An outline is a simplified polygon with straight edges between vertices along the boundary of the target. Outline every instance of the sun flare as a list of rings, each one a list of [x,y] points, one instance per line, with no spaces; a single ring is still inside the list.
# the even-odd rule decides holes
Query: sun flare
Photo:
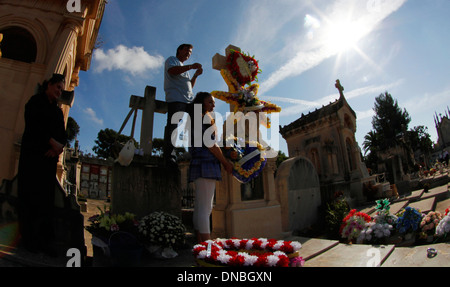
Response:
[[[331,22],[327,28],[326,32],[324,36],[324,45],[329,49],[337,53],[341,53],[353,48],[355,49],[359,40],[366,34],[366,28],[362,25],[360,23],[343,20],[344,21]]]

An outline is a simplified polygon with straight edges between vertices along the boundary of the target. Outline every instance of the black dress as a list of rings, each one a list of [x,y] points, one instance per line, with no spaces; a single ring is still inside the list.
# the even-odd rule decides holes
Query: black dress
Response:
[[[56,103],[51,103],[44,92],[33,96],[25,106],[25,129],[22,139],[18,175],[18,215],[20,231],[22,238],[22,242],[28,249],[39,250],[51,244],[54,237],[53,223],[54,208],[56,181],[56,176],[58,157],[46,157],[45,154],[50,148],[49,139],[53,138],[60,143],[65,145],[67,140],[63,113]]]

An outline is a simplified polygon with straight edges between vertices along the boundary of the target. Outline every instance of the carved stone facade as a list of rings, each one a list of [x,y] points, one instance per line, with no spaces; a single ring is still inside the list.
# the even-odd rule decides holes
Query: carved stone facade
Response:
[[[106,0],[81,1],[80,12],[68,12],[67,7],[67,1],[55,0],[24,0],[20,1],[12,0],[1,0],[0,5],[0,31],[3,35],[3,40],[1,44],[2,54],[0,58],[0,84],[1,88],[0,99],[0,149],[2,153],[0,160],[0,182],[4,179],[12,179],[17,173],[21,137],[24,129],[24,107],[28,100],[36,91],[37,85],[50,77],[54,73],[65,75],[66,81],[65,91],[73,91],[79,83],[78,75],[80,70],[87,71],[90,66],[91,59],[104,11]],[[66,122],[74,99],[72,92],[71,97],[65,99],[61,105]],[[63,169],[60,163],[57,176],[62,179]]]
[[[444,149],[449,147],[450,145],[450,109],[447,108],[447,110],[444,115],[440,114],[439,117],[436,113],[435,120],[435,124],[438,136],[438,140],[437,141],[439,149]]]
[[[302,116],[298,119],[286,126],[280,128],[280,133],[287,142],[289,157],[291,158],[299,156],[306,157],[313,163],[320,180],[322,200],[327,201],[333,199],[336,193],[343,193],[354,200],[358,201],[362,201],[362,185],[361,181],[367,173],[365,166],[361,161],[360,149],[355,139],[356,125],[356,114],[349,105],[346,100],[343,93],[343,89],[337,81],[336,87],[340,90],[340,98],[334,102],[328,105]]]

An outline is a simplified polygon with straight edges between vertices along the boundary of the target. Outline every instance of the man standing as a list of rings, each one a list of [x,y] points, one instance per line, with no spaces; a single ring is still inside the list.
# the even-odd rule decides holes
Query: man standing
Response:
[[[194,98],[193,92],[192,90],[196,82],[197,77],[203,73],[202,65],[198,63],[195,63],[191,65],[184,65],[184,62],[188,60],[192,53],[193,46],[190,44],[182,44],[177,49],[176,56],[172,56],[167,59],[165,63],[164,78],[164,88],[168,105],[168,113],[167,122],[164,135],[164,158],[166,164],[175,163],[175,157],[171,154],[174,148],[173,144],[176,139],[171,139],[171,135],[178,125],[178,123],[171,124],[172,116],[177,112],[184,112],[189,113],[190,105]],[[195,69],[196,71],[193,77],[191,79],[188,70]]]

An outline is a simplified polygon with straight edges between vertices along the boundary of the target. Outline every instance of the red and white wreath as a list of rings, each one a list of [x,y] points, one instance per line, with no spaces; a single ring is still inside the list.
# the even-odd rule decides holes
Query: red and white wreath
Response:
[[[299,256],[300,243],[296,241],[286,241],[271,239],[260,238],[258,239],[255,238],[251,239],[223,239],[209,240],[193,246],[193,253],[199,264],[206,265],[238,267],[246,266],[261,267],[291,267],[303,266],[304,262],[303,258]]]

